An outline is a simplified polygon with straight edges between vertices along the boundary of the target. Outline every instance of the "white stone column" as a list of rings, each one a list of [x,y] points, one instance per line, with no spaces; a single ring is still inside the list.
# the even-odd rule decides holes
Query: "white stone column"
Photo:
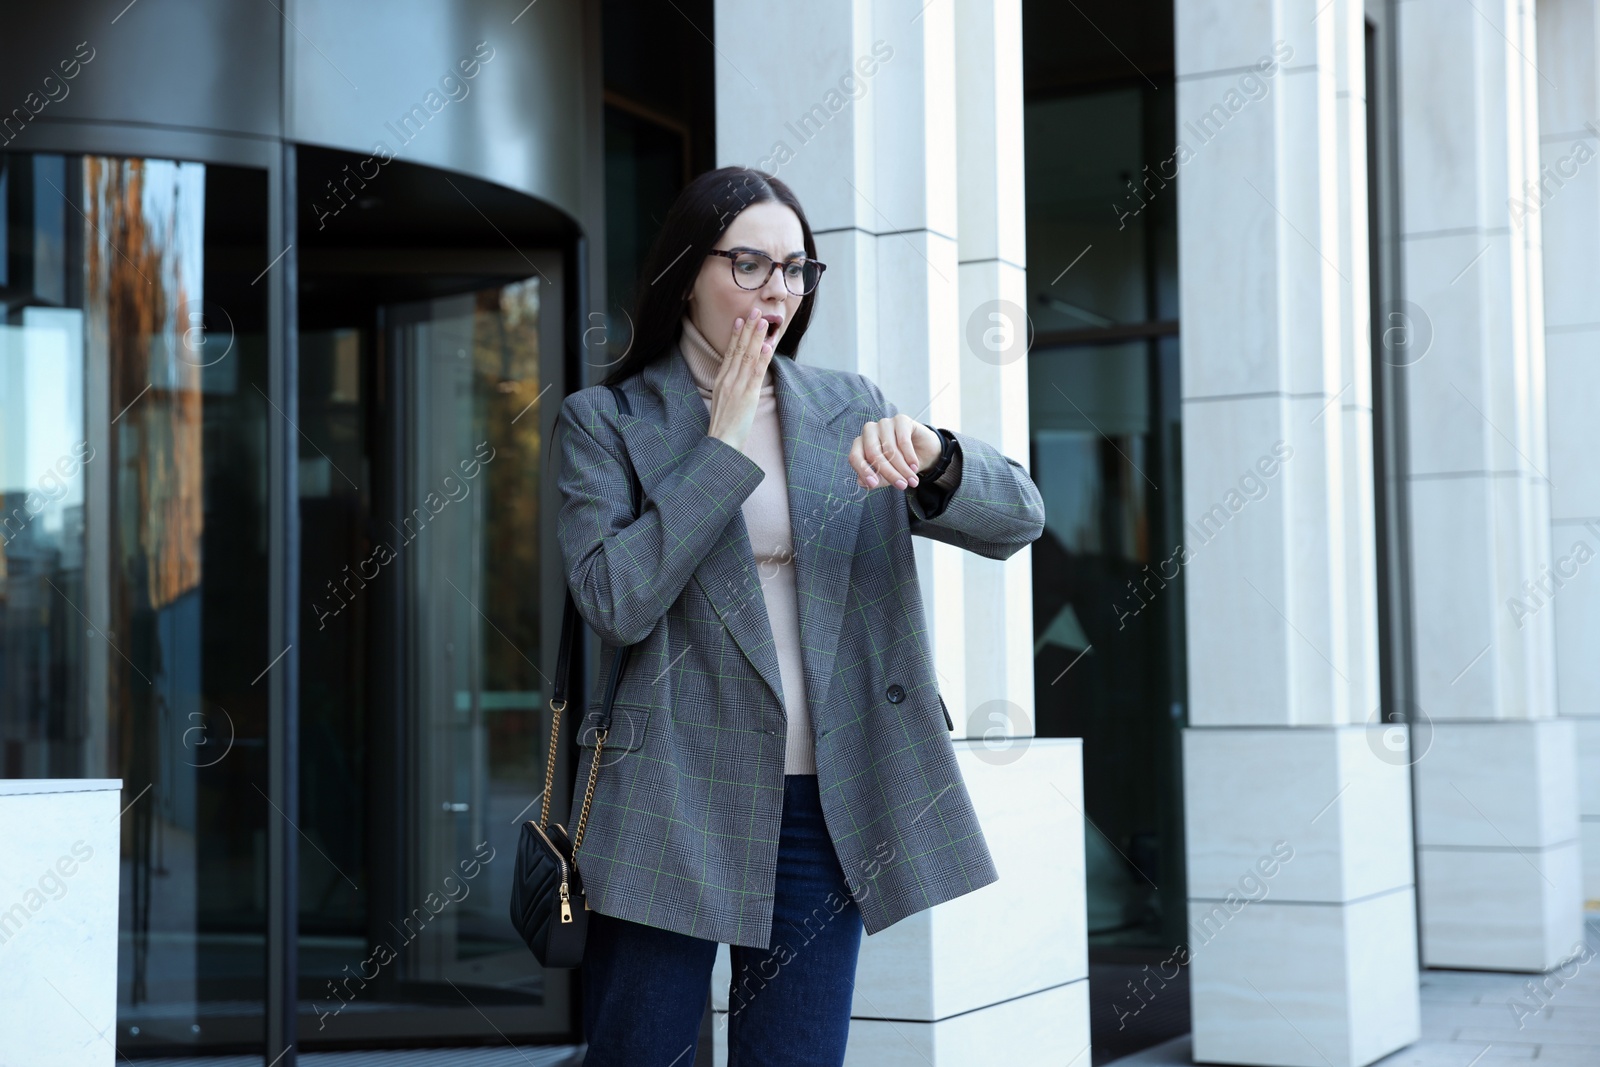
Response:
[[[917,0],[826,0],[796,8],[719,2],[716,7],[719,165],[742,164],[770,171],[795,188],[829,267],[802,359],[867,374],[909,415],[978,435],[1025,464],[1028,450],[1020,0],[959,0],[949,5]],[[950,1065],[1089,1061],[1080,742],[1034,739],[1030,551],[996,562],[918,537],[916,551],[942,693],[954,718],[957,755],[1000,873],[999,882],[913,916],[863,941],[848,1063]],[[713,983],[720,1064],[725,1041],[729,953],[722,949]],[[783,64],[750,62],[732,41],[784,41]]]
[[[1595,64],[1600,51],[1600,3],[1595,0],[1540,0],[1536,7],[1539,69],[1554,85],[1539,82],[1539,122],[1542,165],[1534,188],[1515,198],[1514,216],[1537,213],[1542,221],[1546,368],[1551,488],[1551,555],[1556,575],[1550,580],[1559,716],[1573,721],[1577,743],[1583,893],[1590,909],[1600,909],[1600,653],[1600,481],[1600,419],[1595,418],[1594,403],[1600,392],[1600,210],[1600,83]]]
[[[0,781],[0,1006],[0,1062],[38,1067],[110,1067],[117,1060],[116,1039],[121,780],[100,779]]]
[[[1185,536],[1189,709],[1184,755],[1194,1056],[1201,1063],[1352,1066],[1371,1062],[1417,1039],[1419,1032],[1408,755],[1402,734],[1367,727],[1378,709],[1371,428],[1363,24],[1359,0],[1274,0],[1243,6],[1224,0],[1175,0]]]
[[[1537,97],[1552,87],[1537,68],[1533,4],[1413,0],[1398,7],[1403,287],[1423,336],[1405,381],[1417,718],[1432,728],[1416,731],[1417,845],[1423,963],[1434,966],[1544,971],[1568,953],[1582,932],[1573,722],[1555,719],[1549,457],[1547,441],[1541,213],[1515,207],[1539,173]]]
[[[955,5],[956,160],[959,249],[959,376],[948,392],[958,392],[960,426],[1027,464],[1030,445],[1025,227],[1021,0],[960,0]],[[963,571],[965,617],[959,640],[965,654],[965,690],[952,705],[958,736],[982,737],[990,731],[1026,736],[1034,734],[1034,671],[1031,550],[999,563],[964,552],[958,555]]]

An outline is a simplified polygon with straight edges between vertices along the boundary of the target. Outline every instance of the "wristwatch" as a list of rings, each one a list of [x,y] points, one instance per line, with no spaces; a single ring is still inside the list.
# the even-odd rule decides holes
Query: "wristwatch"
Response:
[[[941,438],[941,454],[929,471],[918,475],[918,486],[906,490],[907,505],[913,518],[919,520],[933,519],[942,514],[953,495],[962,476],[960,445],[949,431],[937,427],[929,426]]]
[[[934,466],[925,474],[919,474],[919,480],[936,481],[947,469],[954,455],[955,449],[955,441],[953,435],[944,429],[935,427],[930,424],[925,424],[938,435],[941,441],[941,452]]]

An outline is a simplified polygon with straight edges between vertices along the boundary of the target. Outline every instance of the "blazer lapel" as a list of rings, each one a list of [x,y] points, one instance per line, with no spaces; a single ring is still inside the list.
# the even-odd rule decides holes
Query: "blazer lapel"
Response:
[[[849,389],[838,376],[777,356],[772,361],[790,510],[803,670],[811,718],[820,724],[840,632],[846,592],[865,495],[848,462],[849,448],[871,408],[870,396]],[[645,390],[630,390],[637,417],[622,417],[619,426],[647,497],[709,430],[709,415],[680,350],[647,366],[641,375]],[[748,661],[782,705],[781,676],[762,587],[742,510],[736,510],[694,576]]]
[[[647,498],[676,466],[678,459],[694,448],[709,430],[709,414],[680,351],[649,364],[641,375],[651,395],[640,399],[655,402],[653,412],[642,403],[635,403],[636,419],[621,418],[620,426]],[[746,658],[782,706],[780,670],[761,585],[743,512],[736,508],[710,552],[694,572],[694,577]]]
[[[810,717],[819,730],[828,724],[824,708],[843,619],[845,597],[866,490],[861,489],[848,460],[849,449],[868,413],[871,397],[850,391],[839,376],[780,357],[773,358],[777,403],[786,472],[795,570],[802,660]]]

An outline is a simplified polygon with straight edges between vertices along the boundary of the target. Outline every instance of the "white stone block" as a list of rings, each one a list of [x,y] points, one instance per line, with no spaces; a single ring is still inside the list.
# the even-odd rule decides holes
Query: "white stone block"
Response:
[[[1288,422],[1282,433],[1295,452],[1281,473],[1288,502],[1286,528],[1294,532],[1287,560],[1288,601],[1279,607],[1287,621],[1292,686],[1286,722],[1295,725],[1338,725],[1363,722],[1377,703],[1377,694],[1358,657],[1353,663],[1346,625],[1354,615],[1355,626],[1371,628],[1373,617],[1362,612],[1373,600],[1356,592],[1358,578],[1346,572],[1346,538],[1353,530],[1345,510],[1356,505],[1343,474],[1342,412],[1337,409],[1342,400],[1317,396],[1294,398],[1285,403]]]
[[[929,228],[953,236],[956,231],[954,115],[955,111],[953,10],[929,8],[916,22],[885,19],[872,31],[895,51],[873,79],[871,102],[870,185],[855,184],[874,202],[867,214],[857,216],[868,229],[878,233]]]
[[[885,69],[872,54],[872,34],[859,34],[853,22],[851,0],[821,0],[808,8],[760,11],[733,3],[716,3],[714,38],[727,41],[755,33],[783,42],[787,61],[783,69],[749,60],[723,48],[715,60],[717,85],[716,120],[717,165],[765,166],[797,191],[814,230],[829,230],[856,225],[855,194],[841,176],[850,177],[859,187],[861,130],[871,130],[870,106]],[[840,78],[852,74],[867,92],[859,99],[838,95]],[[843,99],[837,110],[828,106]],[[785,151],[773,155],[780,144]]]
[[[1547,344],[1561,337],[1593,338],[1593,295],[1600,283],[1600,170],[1593,155],[1600,148],[1593,133],[1583,127],[1581,121],[1595,121],[1600,116],[1590,115],[1576,124],[1563,128],[1562,135],[1541,145],[1542,169],[1539,179],[1545,180],[1544,192],[1517,196],[1511,216],[1514,233],[1530,225],[1539,224],[1543,245],[1546,329],[1590,325],[1583,333],[1549,335]],[[1548,398],[1553,402],[1559,397],[1552,379]],[[1548,94],[1540,93],[1541,105]],[[1581,162],[1587,152],[1589,160]]]
[[[1191,992],[1194,1062],[1303,1067],[1360,1067],[1418,1039],[1420,1031],[1413,893],[1409,887],[1353,903],[1318,905],[1265,902],[1244,906],[1206,941],[1191,946]],[[1190,903],[1191,928],[1204,921],[1206,905]]]
[[[1540,129],[1545,134],[1581,131],[1584,122],[1595,117],[1588,105],[1600,98],[1600,74],[1594,62],[1597,29],[1596,20],[1600,13],[1589,0],[1563,0],[1554,3],[1546,1],[1537,6],[1537,60],[1539,72],[1560,87],[1556,91],[1544,86],[1538,95]]]
[[[1407,443],[1410,454],[1410,475],[1481,473],[1490,469],[1517,469],[1517,456],[1505,467],[1492,467],[1495,446],[1503,444],[1488,420],[1494,417],[1484,363],[1490,358],[1484,323],[1485,277],[1490,262],[1507,256],[1507,239],[1452,233],[1407,241],[1406,276],[1409,306],[1405,321],[1393,325],[1411,330],[1410,349],[1396,349],[1391,361],[1403,364],[1407,391]],[[1433,548],[1435,542],[1415,542]]]
[[[1423,964],[1430,967],[1538,972],[1550,969],[1571,953],[1582,935],[1580,844],[1576,840],[1546,848],[1420,848],[1418,858]]]
[[[964,259],[980,260],[995,257],[1018,264],[1025,262],[1026,209],[1020,194],[1024,187],[1023,93],[1021,80],[1014,72],[1021,71],[1023,42],[1020,3],[1003,2],[960,5],[954,11],[959,91],[956,95],[957,175],[956,184],[960,218],[959,230]]]
[[[1284,326],[1278,275],[1284,225],[1274,206],[1279,197],[1274,132],[1275,101],[1271,95],[1230,112],[1221,102],[1237,87],[1238,74],[1180,81],[1176,88],[1179,125],[1176,134],[1183,162],[1177,189],[1180,218],[1185,221],[1178,251],[1180,299],[1183,308],[1185,352],[1226,352],[1226,358],[1184,359],[1180,368],[1182,394],[1186,397],[1281,391],[1286,388],[1280,334]],[[1282,75],[1274,79],[1271,93],[1280,94]]]
[[[875,281],[879,331],[874,343],[880,362],[875,380],[900,410],[912,415],[927,407],[924,417],[940,424],[960,414],[958,290],[959,268],[955,244],[942,236],[923,231],[876,238],[877,277]]]
[[[819,312],[808,327],[802,357],[805,362],[831,369],[863,374],[882,385],[877,349],[878,305],[868,282],[876,277],[879,239],[868,233],[855,228],[816,234],[818,257],[828,264],[829,302],[825,313]]]
[[[1448,0],[1414,0],[1396,6],[1398,22],[1395,32],[1405,91],[1400,94],[1399,136],[1402,144],[1418,146],[1406,155],[1400,212],[1408,232],[1433,232],[1479,225],[1481,190],[1479,186],[1481,165],[1473,152],[1485,120],[1478,108],[1463,102],[1479,100],[1481,68],[1491,62],[1487,58],[1477,63],[1462,60],[1503,41],[1472,6]]]
[[[1336,343],[1328,332],[1331,323],[1345,329],[1338,300],[1329,300],[1328,285],[1355,285],[1348,268],[1339,265],[1340,246],[1323,238],[1336,183],[1337,152],[1319,123],[1319,111],[1337,107],[1326,95],[1329,81],[1307,55],[1299,69],[1284,72],[1273,79],[1271,103],[1279,118],[1273,135],[1277,156],[1276,189],[1262,188],[1278,221],[1280,258],[1275,280],[1280,289],[1282,316],[1279,323],[1278,350],[1287,390],[1302,397],[1338,390],[1345,382],[1330,382],[1327,361],[1338,361]]]
[[[1173,6],[1177,68],[1181,76],[1187,77],[1214,71],[1237,69],[1254,64],[1263,54],[1271,55],[1274,42],[1281,39],[1293,49],[1290,64],[1300,66],[1316,63],[1315,27],[1312,22],[1314,6],[1301,11],[1295,2],[1279,5],[1267,0],[1181,0]]]
[[[1191,723],[1197,726],[1259,724],[1286,722],[1290,700],[1290,642],[1300,640],[1284,623],[1282,612],[1289,601],[1289,552],[1284,533],[1288,500],[1287,477],[1297,458],[1286,436],[1287,405],[1277,397],[1184,403],[1185,504],[1181,560],[1190,604],[1207,604],[1214,617],[1228,619],[1227,625],[1190,625],[1186,631]]]
[[[0,1062],[35,1067],[108,1067],[115,1061],[120,843],[121,780],[0,780],[0,1006]]]
[[[1225,900],[1230,893],[1279,901],[1347,902],[1413,885],[1408,752],[1390,747],[1386,731],[1364,727],[1298,729],[1186,729],[1183,738],[1189,898]],[[1275,843],[1284,842],[1293,857],[1283,862]]]
[[[1578,800],[1575,725],[1571,719],[1550,719],[1533,721],[1434,722],[1431,747],[1415,766],[1418,844],[1423,847],[1537,848],[1569,843],[1577,837]]]
[[[1427,549],[1413,553],[1410,561],[1412,589],[1420,621],[1414,628],[1416,699],[1422,714],[1433,720],[1478,718],[1491,719],[1497,710],[1498,659],[1492,646],[1495,629],[1494,612],[1507,610],[1497,601],[1490,570],[1493,536],[1487,480],[1481,478],[1419,479],[1410,482],[1412,543]]]

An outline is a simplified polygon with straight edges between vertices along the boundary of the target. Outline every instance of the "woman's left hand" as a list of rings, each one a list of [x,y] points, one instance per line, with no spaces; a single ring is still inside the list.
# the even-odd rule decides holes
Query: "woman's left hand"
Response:
[[[938,433],[905,413],[900,413],[891,417],[865,423],[850,449],[849,460],[863,488],[870,489],[890,483],[901,490],[918,485],[918,474],[930,468],[941,455],[943,443]]]

